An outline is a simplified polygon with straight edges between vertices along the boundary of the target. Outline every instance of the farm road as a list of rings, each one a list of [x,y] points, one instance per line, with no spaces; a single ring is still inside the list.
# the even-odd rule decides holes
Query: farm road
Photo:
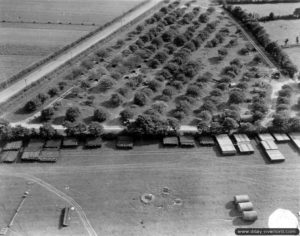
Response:
[[[67,51],[63,54],[55,58],[51,61],[39,67],[35,70],[27,75],[17,82],[13,84],[4,90],[0,92],[0,103],[7,101],[11,97],[19,92],[27,86],[40,79],[48,74],[58,68],[65,63],[75,57],[89,48],[94,45],[101,40],[107,37],[124,25],[128,24],[130,22],[154,6],[162,0],[151,0],[145,4],[134,11],[126,15],[118,21],[105,28],[101,31],[77,45]]]
[[[98,236],[88,219],[85,213],[81,207],[75,200],[53,186],[38,178],[32,175],[28,174],[17,173],[13,172],[9,172],[1,171],[0,175],[12,176],[26,179],[31,181],[45,188],[49,191],[53,193],[70,204],[70,205],[74,206],[82,222],[84,227],[87,231],[89,236]]]

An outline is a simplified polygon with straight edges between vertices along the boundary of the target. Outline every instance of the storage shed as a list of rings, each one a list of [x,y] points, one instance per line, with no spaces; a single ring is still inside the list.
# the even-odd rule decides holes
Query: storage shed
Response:
[[[38,159],[41,162],[56,162],[60,155],[59,151],[53,149],[51,150],[47,149],[49,150],[43,150],[39,156]]]
[[[71,211],[70,207],[65,207],[62,211],[62,217],[63,215],[62,220],[62,226],[67,227],[65,226],[69,226],[71,218]]]
[[[22,145],[22,141],[13,141],[15,142],[11,142],[5,143],[7,144],[3,147],[3,151],[17,151],[21,149]]]
[[[40,151],[31,151],[25,150],[22,155],[21,160],[24,161],[37,161],[39,158]]]
[[[66,137],[68,138],[64,138],[63,141],[63,147],[66,148],[74,148],[78,146],[78,140],[76,138]]]
[[[88,138],[86,141],[85,147],[88,148],[100,148],[102,145],[102,138],[100,137],[96,137],[98,138]]]
[[[278,150],[278,147],[274,141],[270,140],[268,141],[261,141],[261,144],[264,150]]]
[[[44,146],[46,148],[59,149],[61,145],[61,139],[50,139],[52,140],[47,140]]]
[[[15,162],[18,156],[19,151],[6,151],[2,153],[1,158],[2,162],[9,163],[11,163]]]
[[[163,145],[166,146],[170,146],[168,147],[173,146],[178,146],[179,142],[178,143],[178,138],[177,136],[173,136],[171,137],[164,137],[163,140]]]
[[[286,142],[290,141],[290,139],[287,134],[283,133],[274,133],[272,134],[276,141],[279,142]]]
[[[250,140],[246,134],[235,134],[233,135],[235,140],[237,143],[246,142],[250,142]]]
[[[258,134],[258,139],[259,137],[260,141],[271,141],[269,140],[273,141],[274,141],[274,140],[273,136],[269,133],[261,133],[263,134]]]
[[[278,150],[267,150],[265,151],[267,155],[271,162],[280,162],[285,160],[285,158],[282,153]]]
[[[41,150],[43,147],[45,143],[45,140],[41,139],[31,139],[28,144],[26,148],[26,150],[35,151]]]
[[[215,144],[215,142],[212,136],[200,136],[199,141],[200,145],[207,146],[214,146]]]
[[[122,149],[132,149],[133,147],[133,141],[132,137],[126,136],[119,136],[117,139],[116,146],[117,148]]]
[[[215,136],[220,149],[222,154],[225,155],[234,155],[236,154],[236,150],[231,140],[227,134],[220,134]]]
[[[291,138],[292,142],[298,150],[299,152],[300,150],[300,133],[298,132],[291,132],[293,133],[289,133],[288,136]]]
[[[192,136],[180,136],[179,138],[179,142],[181,147],[194,147],[195,145],[194,137]]]
[[[240,153],[245,154],[249,154],[254,153],[254,149],[250,142],[240,142],[242,143],[237,143],[237,147],[238,147]]]

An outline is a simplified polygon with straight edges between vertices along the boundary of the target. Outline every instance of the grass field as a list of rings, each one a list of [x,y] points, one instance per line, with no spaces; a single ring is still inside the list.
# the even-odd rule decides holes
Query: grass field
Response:
[[[234,6],[239,6],[243,9],[247,10],[250,13],[255,13],[262,17],[262,16],[266,16],[270,14],[272,12],[276,15],[284,15],[293,14],[293,13],[295,9],[300,7],[300,3],[278,3],[276,4],[246,4],[236,5]]]
[[[17,0],[11,1],[1,0],[0,5],[1,11],[0,22],[0,66],[1,70],[0,77],[0,81],[5,80],[35,62],[52,53],[83,36],[100,25],[103,25],[137,5],[142,1],[137,0],[123,1],[125,0],[103,1],[95,1],[91,0],[87,1],[78,0],[74,1],[51,1],[45,0],[39,1],[29,0],[23,1]],[[6,23],[8,22],[17,22],[15,23]],[[80,24],[89,24],[84,26]],[[69,23],[74,24],[76,25],[69,25]],[[47,24],[50,22],[55,24]],[[56,23],[63,23],[62,25]],[[118,7],[115,7],[117,3]]]
[[[267,32],[271,37],[272,40],[277,41],[278,41],[279,45],[284,45],[284,41],[285,39],[289,39],[289,44],[295,44],[296,42],[296,36],[300,37],[300,20],[289,20],[287,21],[283,20],[280,20],[276,21],[272,21],[265,23],[262,24],[265,28]],[[300,47],[294,47],[296,48],[284,49],[284,50],[291,58],[294,63],[300,68]]]
[[[279,144],[280,151],[286,156],[286,162],[278,164],[270,165],[253,139],[255,150],[253,155],[225,157],[219,155],[218,149],[199,147],[193,149],[163,148],[156,142],[137,142],[133,151],[120,151],[114,150],[113,143],[105,143],[101,150],[88,151],[79,149],[62,151],[62,157],[57,164],[52,165],[28,164],[15,164],[10,167],[17,172],[26,172],[42,179],[64,192],[78,202],[85,212],[98,235],[157,235],[161,236],[170,235],[234,235],[235,227],[267,227],[268,218],[271,213],[278,208],[290,209],[295,215],[300,209],[299,197],[300,191],[299,153],[289,144]],[[55,231],[55,225],[53,221],[58,216],[54,203],[59,206],[64,205],[46,191],[34,185],[32,192],[32,198],[26,203],[16,220],[17,224],[12,229],[19,233],[21,229],[31,235],[38,235],[43,232],[40,226],[46,226],[45,221],[49,221],[49,229],[57,235],[65,235],[63,231]],[[259,217],[255,223],[246,223],[240,220],[239,215],[233,207],[231,201],[235,194],[249,194]],[[2,178],[1,187],[5,189],[6,194],[15,193],[18,186],[23,186],[18,179],[12,179]],[[144,193],[151,193],[155,195],[155,200],[149,205],[142,204],[139,197]],[[69,229],[75,235],[80,235],[80,229],[76,216]],[[165,186],[171,190],[169,196],[162,196],[162,190]],[[180,198],[184,204],[178,205],[173,204],[175,198]],[[38,219],[38,224],[31,224],[32,219]],[[35,199],[39,204],[31,205]]]
[[[57,23],[62,22],[60,23],[85,24],[91,24],[102,25],[108,22],[137,5],[142,0],[71,0],[18,0],[0,0],[0,6],[2,13],[0,19],[2,21],[18,21],[31,22],[35,21],[39,23],[45,23],[50,22]]]

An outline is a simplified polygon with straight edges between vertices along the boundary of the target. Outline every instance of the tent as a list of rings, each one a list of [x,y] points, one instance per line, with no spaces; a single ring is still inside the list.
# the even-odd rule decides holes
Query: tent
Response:
[[[298,219],[297,218],[291,211],[278,208],[280,209],[275,210],[270,216],[268,222],[268,227],[271,228],[293,228],[295,229],[299,227]]]

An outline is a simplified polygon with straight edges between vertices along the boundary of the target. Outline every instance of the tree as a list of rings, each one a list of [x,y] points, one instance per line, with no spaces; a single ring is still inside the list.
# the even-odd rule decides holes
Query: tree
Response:
[[[24,108],[26,112],[32,112],[36,110],[40,105],[41,107],[41,102],[38,98],[34,98],[34,99],[29,101],[25,104]]]
[[[139,105],[137,106],[142,106],[146,105],[148,99],[145,93],[140,92],[136,92],[135,96],[134,97],[134,104]]]
[[[272,123],[272,128],[278,132],[278,131],[283,132],[288,132],[289,124],[289,118],[283,115],[275,114],[277,115],[274,115]]]
[[[178,35],[174,38],[173,43],[178,47],[179,47],[183,46],[186,42],[186,38],[182,35]]]
[[[233,130],[238,128],[239,127],[238,123],[234,119],[230,117],[226,117],[223,122],[222,124],[225,130],[227,130],[229,132]]]
[[[49,107],[44,109],[41,111],[41,120],[44,121],[49,121],[52,117],[54,114],[54,109],[53,107]]]
[[[102,122],[106,120],[108,118],[108,114],[106,110],[103,108],[97,108],[99,109],[95,109],[94,112],[93,117],[94,121]]]
[[[270,12],[269,17],[270,20],[274,20],[274,16],[275,16],[273,12]]]
[[[165,52],[161,51],[160,52],[156,52],[158,53],[154,56],[154,59],[158,60],[160,63],[163,63],[167,60],[168,56]]]
[[[79,117],[80,113],[80,111],[78,107],[69,107],[66,112],[65,116],[65,120],[68,121],[73,122]]]
[[[91,123],[88,127],[88,130],[90,134],[91,135],[95,137],[97,137],[101,136],[102,132],[103,134],[103,130],[104,130],[102,125],[98,122],[94,122],[96,121],[92,122]]]
[[[54,88],[49,89],[48,93],[50,97],[53,97],[57,95],[58,93],[58,89],[56,87],[52,87]]]
[[[222,59],[228,54],[228,52],[226,48],[222,48],[218,50],[219,57]]]
[[[114,106],[114,107],[118,107],[122,102],[122,99],[120,95],[116,93],[114,93],[113,95],[112,93],[110,100],[109,99],[110,104]]]
[[[244,94],[242,92],[238,91],[234,91],[230,93],[228,101],[229,104],[235,103],[236,104],[242,103],[244,100]]]
[[[46,123],[44,124],[42,124],[44,125],[40,127],[39,132],[40,136],[46,139],[50,139],[56,135],[56,131],[50,124]]]
[[[105,91],[111,89],[113,87],[114,83],[110,78],[104,78],[100,80],[98,87],[103,91]]]
[[[169,126],[174,132],[178,132],[178,131],[180,127],[179,121],[175,118],[171,117],[170,116],[167,120],[168,127]]]
[[[78,123],[74,122],[72,123],[67,121],[63,124],[66,126],[65,134],[66,132],[67,136],[69,136],[80,137],[86,135],[87,128],[85,124],[83,123]]]
[[[187,88],[186,95],[189,96],[196,98],[200,96],[201,94],[198,86],[192,85],[191,85]]]
[[[127,122],[134,117],[134,111],[128,108],[124,109],[124,110],[120,112],[120,118],[122,122]]]
[[[198,20],[202,23],[207,23],[209,19],[208,15],[206,13],[202,13],[199,17],[199,19]]]
[[[149,80],[148,86],[152,91],[156,92],[160,89],[158,88],[161,88],[162,84],[158,81],[154,79],[150,81]]]

